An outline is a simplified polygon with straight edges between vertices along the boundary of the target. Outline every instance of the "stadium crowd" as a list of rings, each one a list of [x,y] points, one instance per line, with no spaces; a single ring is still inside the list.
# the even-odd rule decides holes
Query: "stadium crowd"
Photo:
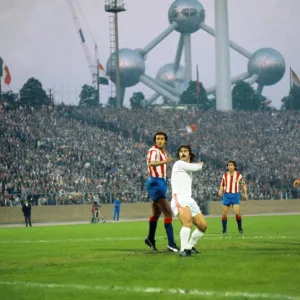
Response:
[[[0,115],[1,119],[0,126],[0,159],[1,205],[16,205],[27,197],[40,204],[65,204],[89,202],[97,195],[102,203],[112,202],[112,194],[116,192],[124,202],[148,201],[144,186],[147,177],[146,158],[147,151],[152,143],[153,132],[164,130],[169,135],[168,150],[173,158],[178,146],[183,143],[191,144],[198,157],[207,164],[204,169],[195,180],[196,199],[217,199],[217,193],[226,160],[233,159],[237,162],[238,168],[244,176],[248,185],[250,199],[274,199],[295,198],[297,191],[292,189],[292,181],[300,175],[299,143],[300,139],[300,113],[293,111],[245,112],[241,111],[229,112],[190,110],[143,109],[139,110],[101,108],[91,109],[66,106],[59,106],[35,110],[31,109],[1,110]],[[188,133],[186,127],[192,125],[194,132]]]

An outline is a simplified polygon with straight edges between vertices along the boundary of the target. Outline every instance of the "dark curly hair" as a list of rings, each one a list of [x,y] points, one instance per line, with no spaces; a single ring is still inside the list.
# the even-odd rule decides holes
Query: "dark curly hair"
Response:
[[[156,132],[153,137],[153,141],[155,145],[157,135],[163,135],[165,138],[166,143],[168,139],[168,138],[167,134],[165,132],[159,131],[160,132]]]
[[[228,167],[228,164],[231,163],[234,165],[236,171],[237,165],[236,167],[236,162],[232,160],[230,160],[226,163],[226,167]]]

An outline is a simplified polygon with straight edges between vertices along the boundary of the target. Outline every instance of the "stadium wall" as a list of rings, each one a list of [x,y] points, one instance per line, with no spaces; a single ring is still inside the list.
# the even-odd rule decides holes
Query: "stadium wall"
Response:
[[[91,205],[67,205],[63,206],[32,206],[32,222],[40,223],[55,222],[88,221],[91,216]],[[251,200],[247,202],[242,202],[241,207],[243,214],[265,214],[288,213],[300,213],[300,200]],[[126,203],[121,206],[120,217],[122,219],[149,218],[151,211],[151,203]],[[12,224],[23,223],[24,221],[23,215],[20,207],[0,207],[0,224]],[[107,220],[111,220],[113,215],[113,204],[104,204],[100,210]],[[209,213],[212,215],[221,215],[221,202],[209,202]]]

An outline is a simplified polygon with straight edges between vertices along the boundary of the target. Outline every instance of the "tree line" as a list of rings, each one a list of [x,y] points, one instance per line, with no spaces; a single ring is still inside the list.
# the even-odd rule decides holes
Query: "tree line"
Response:
[[[39,107],[46,105],[54,104],[53,96],[46,93],[40,81],[34,78],[29,78],[17,94],[11,91],[6,92],[1,94],[1,102],[11,106],[20,105],[24,106]],[[264,110],[273,110],[272,101],[264,96],[256,92],[252,86],[246,82],[241,81],[236,83],[232,90],[232,104],[234,110],[261,111]],[[179,105],[189,105],[200,108],[204,110],[212,110],[216,109],[216,100],[215,96],[208,96],[205,88],[201,82],[198,90],[196,81],[190,81],[188,88],[180,95]],[[79,98],[80,100],[78,106],[81,107],[96,107],[103,104],[98,104],[97,90],[92,86],[86,84],[82,86]],[[300,110],[300,95],[295,92],[290,90],[288,95],[281,100],[281,110]],[[145,95],[141,92],[134,92],[130,99],[131,108],[143,108],[145,105]],[[116,97],[109,97],[106,107],[116,107]]]

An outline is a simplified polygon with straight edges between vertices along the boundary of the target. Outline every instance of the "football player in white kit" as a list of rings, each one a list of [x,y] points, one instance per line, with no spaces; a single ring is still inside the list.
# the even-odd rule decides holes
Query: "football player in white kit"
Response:
[[[177,155],[179,159],[173,166],[172,171],[171,178],[172,196],[171,207],[173,214],[179,218],[182,224],[180,235],[181,243],[180,256],[192,256],[190,255],[200,253],[196,250],[195,246],[199,240],[204,234],[207,228],[207,224],[196,201],[192,197],[192,173],[196,172],[202,169],[203,165],[203,162],[194,163],[195,156],[192,152],[190,145],[181,145],[178,150]],[[196,228],[190,237],[191,228],[193,224],[197,227]]]

